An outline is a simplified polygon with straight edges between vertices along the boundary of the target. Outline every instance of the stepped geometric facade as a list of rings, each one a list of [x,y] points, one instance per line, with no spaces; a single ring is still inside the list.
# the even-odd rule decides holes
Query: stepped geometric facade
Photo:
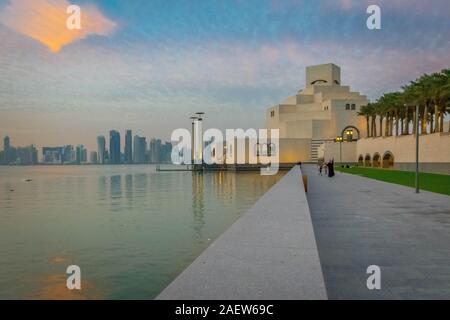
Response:
[[[350,86],[341,85],[341,69],[332,63],[306,67],[306,88],[298,91],[296,95],[286,98],[282,103],[268,108],[266,112],[266,128],[271,129],[279,129],[280,140],[279,145],[279,163],[284,164],[289,164],[301,162],[316,162],[320,160],[327,161],[333,159],[338,163],[357,164],[361,166],[391,168],[402,170],[413,171],[415,167],[415,139],[413,135],[405,135],[384,137],[368,137],[365,117],[358,115],[360,108],[369,102],[365,96],[350,90]],[[419,161],[421,171],[450,174],[450,132],[449,125],[447,121],[444,125],[444,132],[421,134],[420,139]],[[383,125],[387,124],[384,118]]]
[[[266,109],[266,128],[271,129],[280,129],[280,163],[289,163],[317,161],[320,147],[327,142],[332,141],[337,137],[341,137],[347,141],[355,141],[366,135],[366,129],[364,117],[357,116],[361,106],[368,104],[367,97],[357,92],[352,92],[349,86],[341,85],[341,69],[333,63],[306,67],[306,88],[298,91],[296,95],[288,97],[281,103]]]

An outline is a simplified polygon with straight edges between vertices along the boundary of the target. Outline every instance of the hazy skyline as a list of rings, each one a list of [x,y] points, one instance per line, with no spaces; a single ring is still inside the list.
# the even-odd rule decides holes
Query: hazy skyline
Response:
[[[110,129],[119,130],[123,139],[126,129],[132,129],[134,134],[168,140],[173,129],[190,125],[188,118],[194,111],[206,111],[205,127],[264,127],[264,110],[304,87],[304,69],[307,65],[331,62],[341,66],[343,83],[375,100],[383,92],[395,90],[424,73],[439,71],[450,66],[450,3],[446,0],[353,1],[349,0],[299,1],[242,0],[230,1],[183,1],[99,0],[95,1],[37,0],[0,0],[0,136],[9,135],[14,146],[34,143],[39,145],[85,144],[89,150],[96,149],[96,137],[102,133],[107,138]],[[68,34],[61,11],[68,3],[79,4],[86,19],[81,34]],[[365,27],[367,4],[379,4],[382,10],[382,30],[372,32]]]

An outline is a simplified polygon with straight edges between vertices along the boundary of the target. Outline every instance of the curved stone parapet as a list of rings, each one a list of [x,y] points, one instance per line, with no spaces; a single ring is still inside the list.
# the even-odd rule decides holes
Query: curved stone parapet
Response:
[[[262,197],[238,220],[213,243],[155,299],[170,300],[174,299],[191,300],[201,299],[206,300],[218,299],[248,300],[261,299],[266,300],[289,299],[327,299],[327,295],[308,204],[303,186],[301,169],[297,165]]]

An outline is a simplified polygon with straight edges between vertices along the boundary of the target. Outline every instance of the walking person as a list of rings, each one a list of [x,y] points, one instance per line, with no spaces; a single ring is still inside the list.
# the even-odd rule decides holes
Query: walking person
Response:
[[[328,167],[328,177],[333,177],[335,175],[334,168],[334,159],[333,159],[329,161],[327,165]]]
[[[319,159],[317,164],[318,172],[319,175],[322,176],[323,166],[323,160]]]

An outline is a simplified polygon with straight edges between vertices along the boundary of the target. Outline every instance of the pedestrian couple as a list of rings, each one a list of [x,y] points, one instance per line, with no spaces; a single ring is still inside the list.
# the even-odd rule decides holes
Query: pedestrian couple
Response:
[[[319,175],[321,175],[322,177],[323,173],[321,172],[325,171],[325,175],[328,175],[328,177],[332,177],[335,175],[334,168],[334,159],[331,159],[331,160],[325,163],[323,162],[319,162],[318,166],[319,170]]]

